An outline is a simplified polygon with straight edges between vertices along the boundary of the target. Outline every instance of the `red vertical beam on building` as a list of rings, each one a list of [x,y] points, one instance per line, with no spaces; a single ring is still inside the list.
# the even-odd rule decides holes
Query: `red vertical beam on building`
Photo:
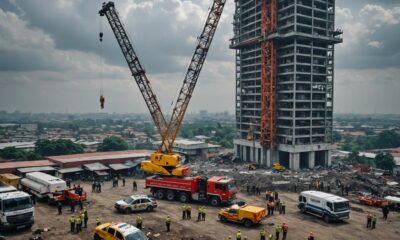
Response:
[[[261,41],[261,130],[260,143],[265,146],[273,148],[276,144],[276,95],[275,97],[276,89],[276,42],[272,39]],[[276,0],[262,0],[261,11],[261,30],[263,38],[275,32],[277,24],[277,16],[276,9],[277,11]]]

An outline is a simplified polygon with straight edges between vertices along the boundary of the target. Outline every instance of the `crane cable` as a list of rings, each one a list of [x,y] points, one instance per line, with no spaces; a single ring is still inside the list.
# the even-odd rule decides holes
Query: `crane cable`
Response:
[[[101,109],[104,109],[104,103],[105,101],[103,89],[103,76],[104,66],[103,47],[103,43],[102,45],[103,37],[103,28],[102,19],[100,16],[99,23],[99,40],[100,62],[100,84],[100,103]]]

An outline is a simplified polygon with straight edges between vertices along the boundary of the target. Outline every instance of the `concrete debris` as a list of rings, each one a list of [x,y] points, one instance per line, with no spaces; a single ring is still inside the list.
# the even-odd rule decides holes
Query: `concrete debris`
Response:
[[[235,179],[240,191],[245,192],[258,187],[262,191],[278,190],[283,191],[300,191],[319,188],[320,190],[329,191],[334,194],[345,195],[347,191],[361,195],[368,195],[380,197],[389,196],[399,196],[400,188],[400,178],[395,176],[386,176],[382,174],[382,170],[370,169],[366,172],[364,167],[361,171],[351,165],[339,164],[329,168],[319,167],[315,169],[307,169],[296,171],[287,170],[284,172],[278,172],[267,169],[248,170],[247,165],[217,164],[213,162],[196,162],[191,165],[194,173],[206,176],[224,175]]]

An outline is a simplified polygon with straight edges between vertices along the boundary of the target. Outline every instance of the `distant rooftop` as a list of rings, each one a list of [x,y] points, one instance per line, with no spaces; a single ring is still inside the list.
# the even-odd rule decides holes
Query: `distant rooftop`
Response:
[[[0,143],[0,150],[5,148],[7,147],[24,148],[34,148],[35,146],[35,142],[9,142],[7,143]]]
[[[130,150],[126,151],[102,152],[87,153],[79,154],[68,155],[56,156],[51,156],[47,157],[49,160],[60,163],[76,162],[85,161],[94,161],[94,162],[103,160],[108,159],[134,158],[146,157],[151,155],[152,151],[146,150]]]
[[[16,161],[4,162],[0,163],[0,169],[13,168],[20,168],[31,167],[50,166],[55,166],[56,164],[48,160],[38,160],[34,161]]]
[[[84,167],[85,168],[90,171],[101,171],[110,169],[106,166],[100,163],[96,162],[96,163],[87,164],[83,165]]]

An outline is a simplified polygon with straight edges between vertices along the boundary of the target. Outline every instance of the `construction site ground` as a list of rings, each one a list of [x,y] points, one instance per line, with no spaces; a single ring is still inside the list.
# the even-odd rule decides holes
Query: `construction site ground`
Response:
[[[189,239],[202,240],[215,239],[222,240],[227,239],[230,234],[233,238],[237,230],[242,230],[242,240],[245,235],[249,239],[259,239],[259,232],[263,228],[270,232],[274,232],[274,227],[271,223],[281,223],[286,222],[289,226],[288,239],[306,239],[309,232],[313,232],[316,239],[399,239],[400,229],[400,213],[391,212],[387,221],[383,221],[380,209],[360,205],[352,202],[351,206],[352,210],[349,221],[338,223],[326,223],[314,216],[301,214],[297,208],[298,194],[285,192],[280,192],[280,198],[286,202],[287,208],[285,215],[276,214],[265,219],[262,224],[248,229],[233,223],[224,224],[217,221],[218,208],[207,206],[206,222],[197,222],[197,210],[198,204],[192,203],[192,220],[181,220],[181,202],[169,202],[165,200],[158,200],[158,208],[153,212],[146,212],[140,213],[143,218],[144,233],[160,234],[152,239],[170,240]],[[126,222],[134,225],[137,213],[129,214],[119,214],[114,208],[114,202],[124,197],[134,194],[132,190],[132,179],[127,179],[126,186],[122,187],[121,180],[118,188],[111,188],[111,182],[106,182],[102,188],[102,193],[91,193],[91,185],[87,183],[80,183],[88,193],[89,205],[89,221],[88,228],[77,234],[70,233],[68,219],[71,214],[68,206],[63,206],[63,215],[58,215],[56,207],[48,205],[44,202],[40,202],[35,205],[35,223],[31,230],[22,230],[3,234],[9,240],[25,240],[31,238],[33,230],[47,228],[51,230],[42,234],[42,239],[61,239],[65,240],[82,239],[88,240],[93,238],[96,217],[100,218],[102,222]],[[244,193],[238,193],[237,198],[258,206],[266,206],[265,195],[257,196]],[[377,229],[371,230],[366,228],[366,220],[367,211],[378,214]],[[138,190],[135,194],[149,194],[148,190],[144,189],[144,180],[138,180]],[[167,215],[172,217],[171,232],[167,233],[164,220]],[[354,195],[349,197],[355,199]]]

